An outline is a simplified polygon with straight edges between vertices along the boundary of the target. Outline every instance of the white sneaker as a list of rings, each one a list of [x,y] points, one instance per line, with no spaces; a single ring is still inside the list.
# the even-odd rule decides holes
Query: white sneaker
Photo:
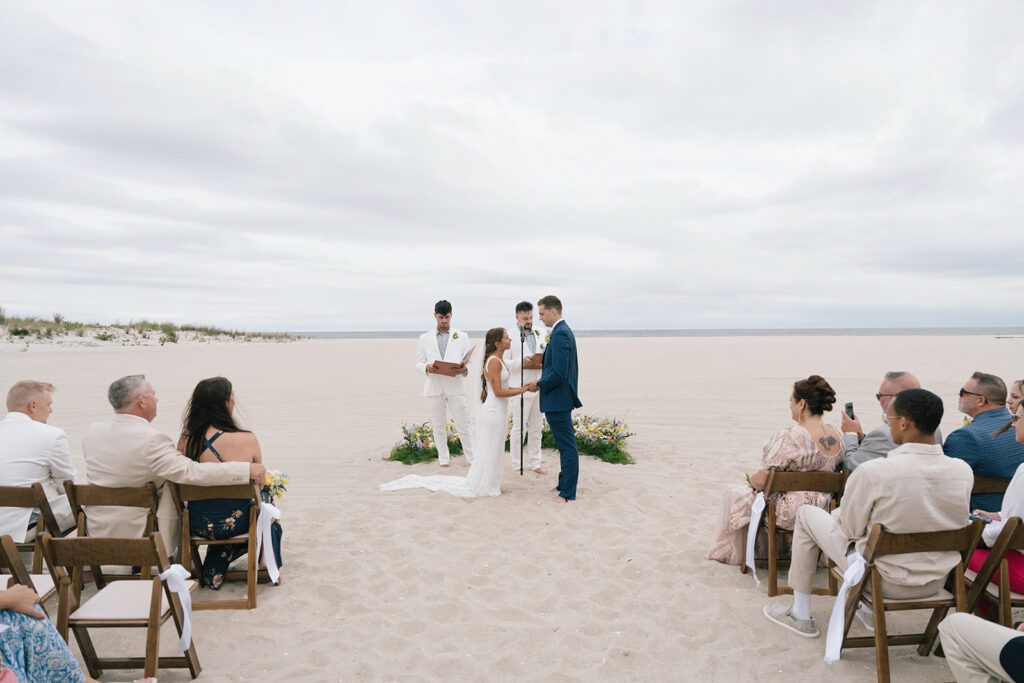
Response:
[[[874,634],[873,611],[865,605],[862,602],[855,613],[855,616],[858,622],[867,630]]]

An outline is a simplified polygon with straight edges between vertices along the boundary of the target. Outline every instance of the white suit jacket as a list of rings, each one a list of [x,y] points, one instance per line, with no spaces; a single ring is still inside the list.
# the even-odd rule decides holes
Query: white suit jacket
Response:
[[[449,334],[449,338],[444,357],[441,357],[436,337],[437,329],[432,329],[420,336],[417,347],[415,367],[417,371],[425,375],[423,395],[428,397],[439,396],[465,395],[465,377],[461,376],[451,377],[433,373],[427,374],[425,368],[437,360],[455,363],[461,362],[471,348],[470,339],[464,332],[451,328]]]
[[[249,481],[249,464],[244,462],[198,463],[178,452],[170,437],[155,429],[144,418],[118,413],[112,420],[96,423],[89,427],[83,441],[87,483],[107,487],[138,487],[154,481],[161,495],[158,511],[159,530],[170,554],[176,549],[180,532],[176,507],[169,491],[163,485],[166,479],[176,483],[199,485],[218,485],[243,484]],[[146,511],[135,508],[101,507],[86,509],[88,535],[124,538],[140,538],[145,531]]]
[[[69,445],[64,431],[54,426],[34,421],[24,413],[12,411],[0,422],[0,485],[28,487],[35,483],[41,483],[61,529],[71,528],[74,518],[63,488],[63,481],[75,479],[76,471],[72,464]],[[0,535],[10,534],[15,542],[24,542],[32,510],[27,508],[6,508],[0,508]]]
[[[507,329],[511,340],[511,346],[504,354],[504,359],[510,373],[508,384],[509,388],[517,388],[523,386],[520,382],[520,370],[522,366],[522,356],[524,352],[528,358],[530,353],[528,343],[521,343],[517,324]],[[536,354],[542,353],[546,346],[546,339],[547,331],[541,326],[534,326],[532,331],[527,333],[533,335],[536,342]],[[539,369],[527,369],[522,372],[523,378],[526,383],[539,380],[543,371]],[[525,395],[530,398],[536,396],[537,392],[530,392]]]

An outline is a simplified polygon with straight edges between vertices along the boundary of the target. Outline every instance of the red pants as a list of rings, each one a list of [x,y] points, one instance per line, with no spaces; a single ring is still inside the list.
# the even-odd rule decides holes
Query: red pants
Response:
[[[1024,554],[1015,550],[1009,550],[1005,556],[1008,564],[1009,582],[1011,591],[1018,593],[1024,593]],[[974,552],[967,567],[973,571],[978,572],[991,551],[986,549],[979,549]],[[992,583],[998,583],[999,574],[997,570],[992,577]]]

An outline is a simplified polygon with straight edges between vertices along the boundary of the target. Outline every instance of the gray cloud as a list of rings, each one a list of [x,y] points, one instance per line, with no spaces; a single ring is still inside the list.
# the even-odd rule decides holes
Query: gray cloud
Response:
[[[537,3],[322,5],[159,3],[6,6],[0,37],[0,301],[9,311],[107,320],[165,316],[176,320],[291,329],[404,329],[428,325],[432,301],[444,297],[456,303],[457,324],[472,330],[506,322],[515,301],[557,291],[578,328],[743,327],[1016,324],[1008,304],[1024,281],[1013,249],[1024,204],[1024,51],[1017,36],[1024,9],[1014,5],[933,7],[887,3]],[[921,294],[893,301],[892,287]]]

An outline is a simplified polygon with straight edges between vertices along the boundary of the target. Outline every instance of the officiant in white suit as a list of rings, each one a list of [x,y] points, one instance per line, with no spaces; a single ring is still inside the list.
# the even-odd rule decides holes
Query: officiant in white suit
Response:
[[[425,380],[423,394],[427,399],[434,440],[440,465],[446,468],[450,463],[450,455],[447,442],[447,424],[449,413],[454,421],[468,463],[472,461],[472,438],[466,402],[466,377],[469,369],[464,366],[453,376],[445,373],[435,365],[436,360],[457,364],[466,363],[472,349],[468,335],[451,327],[452,307],[448,301],[442,300],[436,303],[434,309],[436,327],[419,336],[415,366],[417,371],[425,374]]]
[[[523,301],[515,306],[516,326],[509,330],[513,342],[503,356],[509,370],[508,388],[517,388],[540,379],[542,372],[542,360],[546,342],[544,329],[533,325],[533,305],[527,301]],[[513,468],[518,469],[520,465],[520,450],[523,442],[522,429],[525,424],[527,441],[523,455],[524,464],[532,471],[542,475],[548,473],[542,466],[541,445],[543,420],[539,405],[538,392],[528,392],[522,395],[522,406],[519,398],[510,399],[512,419],[510,438],[510,456]],[[526,333],[521,342],[519,331]]]

